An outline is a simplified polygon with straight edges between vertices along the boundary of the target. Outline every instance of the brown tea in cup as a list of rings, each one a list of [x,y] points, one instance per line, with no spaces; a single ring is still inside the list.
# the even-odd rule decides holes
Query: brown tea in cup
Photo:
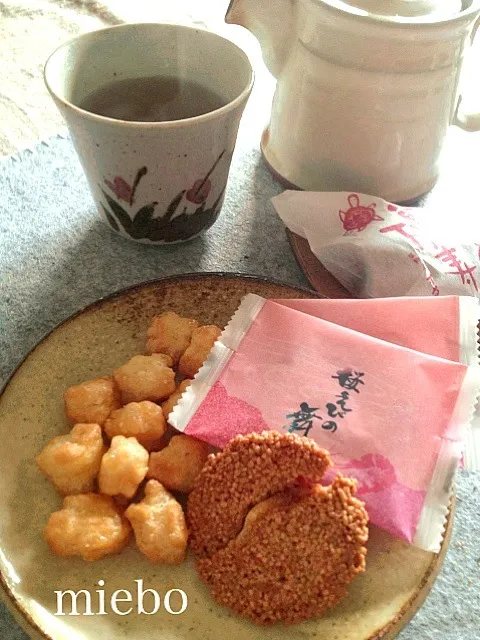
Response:
[[[122,79],[107,83],[89,94],[80,105],[82,109],[101,116],[122,120],[141,122],[156,122],[180,120],[199,116],[223,107],[225,102],[220,95],[203,85],[190,79],[163,75]]]

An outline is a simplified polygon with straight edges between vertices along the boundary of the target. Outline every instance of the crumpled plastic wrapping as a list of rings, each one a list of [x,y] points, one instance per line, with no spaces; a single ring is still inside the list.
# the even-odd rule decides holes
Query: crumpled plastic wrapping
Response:
[[[322,264],[356,298],[376,298],[398,296],[455,295],[480,296],[480,238],[460,241],[453,211],[447,224],[433,224],[421,209],[396,205],[368,195],[346,192],[312,192],[287,191],[271,199],[275,209],[286,226],[293,232],[307,239],[312,251]]]

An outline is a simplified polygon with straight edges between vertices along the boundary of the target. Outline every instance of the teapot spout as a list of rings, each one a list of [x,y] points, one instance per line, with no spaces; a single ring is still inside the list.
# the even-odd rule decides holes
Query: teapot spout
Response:
[[[281,71],[288,56],[294,36],[294,11],[296,0],[273,0],[269,2],[262,0],[231,0],[225,19],[227,23],[240,25],[248,29],[260,42],[263,58],[270,72],[277,78]]]

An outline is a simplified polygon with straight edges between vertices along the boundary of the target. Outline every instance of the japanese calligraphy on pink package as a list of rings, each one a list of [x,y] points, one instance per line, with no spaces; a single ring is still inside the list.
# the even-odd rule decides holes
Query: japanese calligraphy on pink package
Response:
[[[372,523],[426,550],[439,552],[455,469],[463,449],[480,384],[480,368],[427,355],[353,330],[250,293],[244,299],[199,372],[168,419],[178,429],[221,448],[235,435],[271,429],[310,437],[330,452],[336,470],[358,479],[358,496],[365,501]]]
[[[427,354],[473,366],[480,364],[478,327],[480,319],[480,299],[464,296],[441,296],[439,297],[411,297],[368,299],[308,299],[276,300],[277,303],[377,338]],[[480,470],[480,410],[477,404],[476,412],[467,430],[465,448],[461,462],[468,469],[474,471]]]
[[[436,216],[434,225],[431,218],[436,212],[410,207],[402,207],[368,195],[345,192],[312,192],[286,191],[272,199],[275,209],[286,226],[293,232],[307,239],[312,251],[319,260],[353,296],[363,298],[373,297],[443,295],[450,294],[480,296],[480,237],[476,243],[470,237],[465,241],[451,217],[445,221]]]

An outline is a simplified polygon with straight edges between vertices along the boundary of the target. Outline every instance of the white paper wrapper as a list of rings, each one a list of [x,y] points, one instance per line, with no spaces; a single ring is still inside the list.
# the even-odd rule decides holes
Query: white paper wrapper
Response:
[[[425,224],[421,209],[410,207],[401,207],[372,196],[347,192],[334,193],[287,191],[272,199],[275,209],[286,226],[293,232],[307,239],[311,249],[318,259],[353,296],[361,298],[372,298],[397,296],[454,295],[480,296],[480,241],[452,242],[452,237],[456,236],[455,220],[452,216],[451,229],[439,225]]]

